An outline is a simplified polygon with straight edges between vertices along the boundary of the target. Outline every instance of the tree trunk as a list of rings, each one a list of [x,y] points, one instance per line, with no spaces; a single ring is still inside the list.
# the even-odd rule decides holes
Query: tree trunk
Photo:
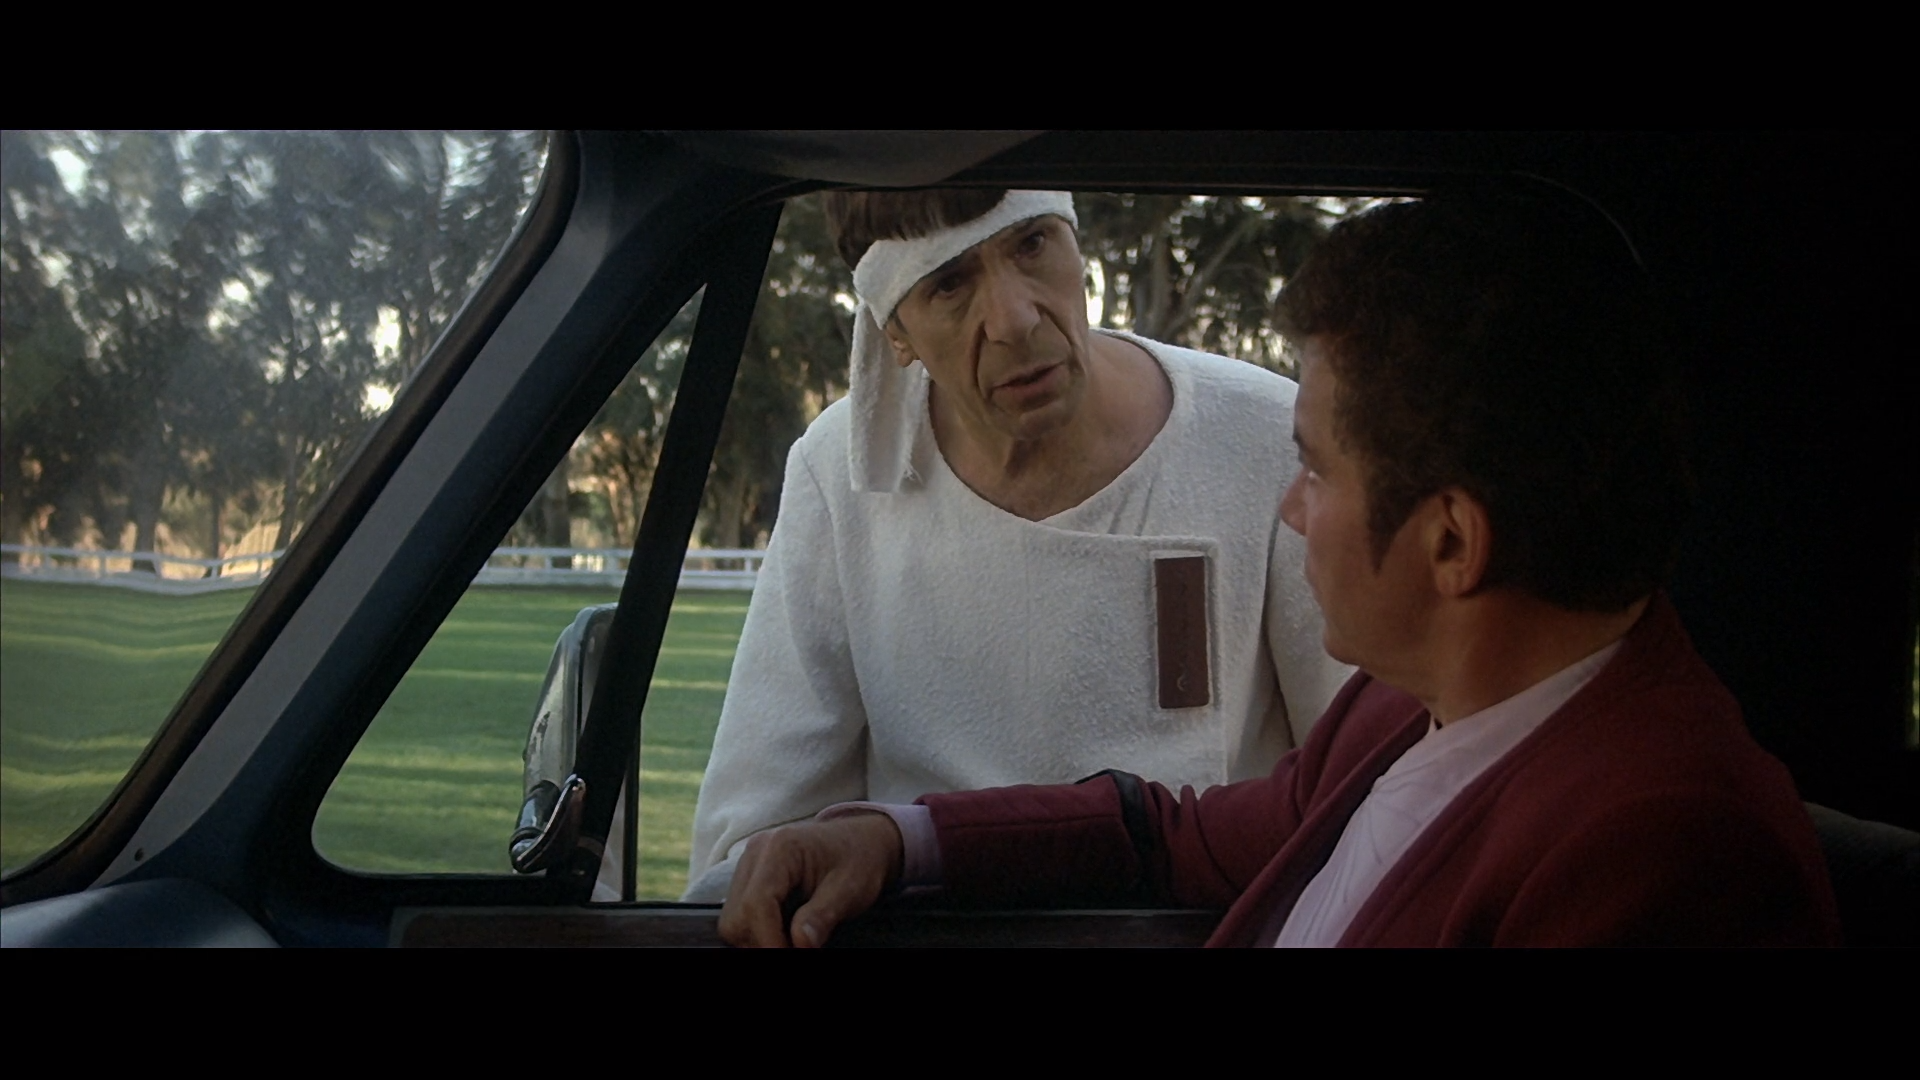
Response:
[[[24,515],[18,510],[21,500],[17,488],[13,498],[6,498],[4,493],[0,493],[0,542],[9,543],[22,543],[24,539]],[[0,554],[0,562],[18,564],[19,556],[13,553]]]
[[[1123,264],[1111,260],[1101,259],[1103,291],[1101,324],[1104,329],[1121,329],[1119,315],[1123,293],[1119,284],[1126,272]]]
[[[92,511],[91,515],[100,533],[102,547],[108,550],[117,550],[121,548],[128,518],[119,498],[124,489],[97,474],[93,481],[93,494],[87,505]]]
[[[739,548],[745,507],[746,479],[745,471],[737,471],[733,476],[714,476],[710,483],[717,485],[710,511],[711,517],[707,535],[712,547],[723,549]]]
[[[563,457],[536,497],[536,518],[540,547],[571,547],[571,518],[568,503],[569,490],[568,481],[569,458]],[[570,569],[572,565],[571,556],[557,558],[552,564],[555,568]]]
[[[1155,233],[1143,238],[1141,249],[1141,266],[1130,281],[1131,290],[1130,307],[1134,314],[1134,332],[1153,340],[1165,341],[1175,299],[1174,270],[1169,229],[1163,225]]]
[[[285,551],[291,541],[295,529],[299,521],[299,506],[300,502],[298,490],[299,462],[299,446],[297,439],[286,455],[283,475],[281,516],[273,547],[274,551]]]
[[[221,557],[222,529],[222,514],[224,499],[217,487],[210,487],[208,491],[210,506],[210,515],[209,558],[217,560]],[[219,568],[209,568],[205,577],[219,577]]]
[[[151,552],[155,550],[157,539],[157,526],[164,494],[164,482],[158,467],[149,457],[135,465],[133,480],[129,492],[129,509],[136,528],[134,547],[135,552]],[[132,569],[159,575],[158,564],[152,559],[135,559]]]

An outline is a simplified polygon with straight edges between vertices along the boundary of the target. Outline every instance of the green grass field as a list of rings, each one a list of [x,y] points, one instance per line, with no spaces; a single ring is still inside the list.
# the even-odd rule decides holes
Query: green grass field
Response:
[[[555,639],[582,606],[614,600],[610,591],[476,587],[464,597],[387,702],[331,790],[313,828],[317,850],[343,867],[386,872],[507,872],[506,845],[522,797],[521,751]],[[192,597],[152,596],[105,587],[0,581],[0,865],[11,870],[52,847],[86,820],[120,780],[248,598],[244,591]],[[691,818],[747,604],[747,594],[686,592],[676,600],[643,721],[640,876],[642,896],[674,899],[684,886]]]

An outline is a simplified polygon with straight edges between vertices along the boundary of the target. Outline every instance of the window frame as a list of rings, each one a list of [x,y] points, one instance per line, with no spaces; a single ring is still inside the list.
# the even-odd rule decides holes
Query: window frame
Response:
[[[98,876],[121,849],[312,590],[396,468],[557,245],[568,223],[579,182],[580,149],[572,132],[549,131],[546,162],[532,200],[479,287],[465,301],[379,423],[373,425],[303,529],[221,639],[122,780],[88,819],[62,842],[0,879],[0,906],[69,892]]]
[[[1660,177],[1673,175],[1660,159],[1687,151],[1689,161],[1707,160],[1722,143],[1774,171],[1768,182],[1785,191],[1791,177],[1781,162],[1819,160],[1817,175],[1865,177],[1846,172],[1849,156],[1826,162],[1814,153],[1827,145],[1812,137],[1719,138],[1700,151],[1655,137],[1606,136],[1575,145],[1567,137],[1509,133],[1475,135],[1362,133],[1239,136],[1229,133],[1176,133],[1143,138],[1125,133],[1062,134],[1020,146],[952,178],[958,184],[1234,194],[1413,194],[1449,174],[1530,170],[1594,182],[1593,195],[1644,235],[1679,248],[1694,263],[1675,272],[1660,260],[1673,254],[1656,247],[1648,252],[1656,273],[1708,274],[1712,247],[1675,218],[1701,204],[1681,201],[1677,210],[1659,206]],[[381,663],[350,670],[355,686],[346,705],[328,713],[321,702],[294,700],[289,710],[307,709],[305,735],[273,751],[264,780],[284,779],[292,762],[320,781],[269,792],[221,790],[227,832],[205,831],[176,858],[145,873],[177,873],[221,885],[286,942],[380,944],[390,940],[396,910],[427,907],[567,903],[533,884],[489,876],[479,881],[351,874],[332,868],[311,851],[311,812],[380,703],[465,587],[463,581],[413,589],[408,610]],[[349,470],[357,488],[344,484],[322,509],[340,514],[308,532],[288,558],[311,547],[309,575],[282,587],[270,582],[216,652],[194,687],[106,809],[62,847],[0,883],[0,904],[69,892],[93,883],[122,848],[314,589],[424,428],[445,401],[431,401],[408,438],[383,444],[391,417]],[[710,182],[737,185],[702,206],[778,198],[827,186],[822,181],[795,181],[710,167],[691,154],[671,155],[688,187]],[[465,361],[470,362],[521,294],[464,308],[455,326],[485,327]],[[562,232],[605,227],[617,198],[602,192],[588,214],[574,198],[557,217]],[[532,479],[527,498],[563,452],[558,434],[525,452],[513,476]],[[583,172],[596,165],[595,155],[630,159],[649,137],[584,136]],[[457,550],[476,567],[491,543],[478,540],[495,520],[483,515]],[[1907,696],[1911,618],[1891,627],[1898,632],[1899,702]],[[558,246],[557,233],[518,286],[522,292]],[[1730,413],[1736,424],[1729,446],[1750,435],[1746,414]],[[236,867],[223,874],[209,862],[237,850]],[[1891,529],[1875,529],[1874,567],[1885,561],[1878,553]],[[1871,518],[1876,525],[1899,525],[1892,511]],[[1249,147],[1278,156],[1248,164]],[[584,374],[574,400],[594,398]],[[1911,547],[1911,509],[1900,542]],[[448,376],[448,393],[459,383],[464,367]],[[451,565],[439,580],[457,578],[460,565]],[[1902,551],[1901,571],[1910,574],[1910,553]],[[412,387],[395,406],[396,414],[416,391]],[[1755,293],[1729,293],[1749,305]],[[1870,778],[1864,766],[1853,766],[1861,781]],[[445,338],[428,364],[438,362]]]

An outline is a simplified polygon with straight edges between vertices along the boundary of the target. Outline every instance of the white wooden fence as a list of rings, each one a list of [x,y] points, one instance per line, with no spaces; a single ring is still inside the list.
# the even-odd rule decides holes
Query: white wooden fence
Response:
[[[11,578],[109,585],[147,592],[185,594],[255,586],[267,576],[284,552],[235,556],[216,560],[151,553],[0,544],[0,574]],[[629,549],[591,548],[505,547],[497,549],[475,578],[475,585],[621,586],[631,553]],[[765,553],[758,549],[694,549],[687,552],[680,575],[680,588],[752,591]]]
[[[474,580],[476,584],[522,585],[605,585],[617,588],[622,584],[631,555],[631,549],[597,548],[503,547],[496,550]],[[738,549],[690,549],[686,554],[679,577],[681,589],[729,590],[752,591],[765,555],[764,550]]]

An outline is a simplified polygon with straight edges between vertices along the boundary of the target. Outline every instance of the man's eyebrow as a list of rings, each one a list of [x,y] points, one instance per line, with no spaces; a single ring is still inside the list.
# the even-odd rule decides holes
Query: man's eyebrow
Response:
[[[970,256],[977,254],[981,244],[976,244],[931,270],[916,283],[916,287],[932,279],[956,269]],[[1006,227],[995,234],[996,237],[1021,231],[1049,216],[1042,214],[1020,221]]]
[[[1055,215],[1041,214],[1011,224],[996,232],[989,240],[993,241],[1008,242],[1021,239],[1023,234],[1047,217]]]
[[[958,269],[963,262],[967,260],[969,256],[975,255],[979,245],[971,247],[936,267],[923,276],[916,284],[916,288],[942,275]]]

